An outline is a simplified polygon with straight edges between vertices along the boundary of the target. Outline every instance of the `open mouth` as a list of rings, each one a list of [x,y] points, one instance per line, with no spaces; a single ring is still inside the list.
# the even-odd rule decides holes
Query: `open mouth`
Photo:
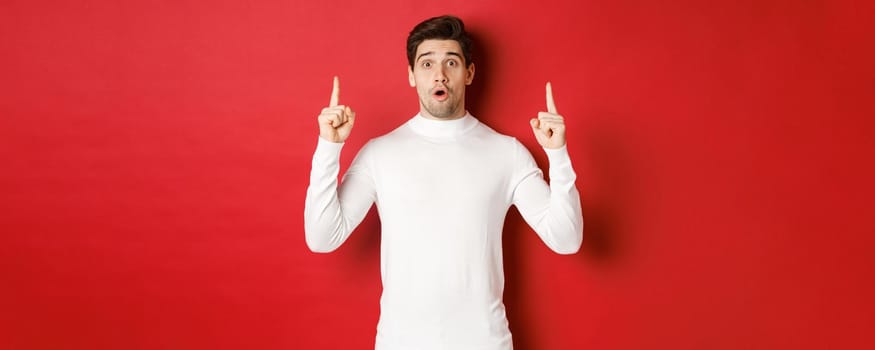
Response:
[[[433,96],[436,100],[441,101],[446,100],[448,97],[448,91],[444,88],[440,87],[433,90]]]

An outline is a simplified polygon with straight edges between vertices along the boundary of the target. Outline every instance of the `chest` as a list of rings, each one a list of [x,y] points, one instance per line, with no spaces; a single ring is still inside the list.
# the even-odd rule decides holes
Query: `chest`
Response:
[[[488,147],[429,145],[422,147],[412,148],[389,157],[376,158],[376,170],[375,178],[379,205],[395,205],[434,208],[445,208],[449,206],[459,208],[471,206],[478,207],[510,201],[510,178],[512,171],[511,159],[500,150]]]

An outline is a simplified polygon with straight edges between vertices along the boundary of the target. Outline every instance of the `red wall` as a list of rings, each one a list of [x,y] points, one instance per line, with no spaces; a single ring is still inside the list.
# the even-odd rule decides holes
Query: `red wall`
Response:
[[[507,306],[517,349],[844,349],[873,347],[875,276],[873,208],[875,141],[875,53],[873,47],[875,8],[872,1],[543,1],[513,5],[501,1],[412,3],[401,1],[350,2],[340,1],[4,1],[0,8],[0,349],[371,349],[379,310],[379,221],[373,212],[339,251],[327,255],[313,254],[305,247],[302,216],[310,159],[317,137],[316,115],[328,101],[333,74],[342,77],[341,101],[357,110],[357,124],[342,156],[345,166],[366,140],[393,129],[418,111],[415,92],[407,86],[404,39],[414,24],[430,16],[451,13],[461,16],[478,39],[477,74],[469,99],[470,111],[497,130],[520,138],[544,165],[545,158],[531,135],[527,120],[544,108],[543,82],[551,79],[559,111],[568,118],[569,149],[579,176],[586,223],[583,250],[574,256],[553,255],[512,209],[506,227]]]

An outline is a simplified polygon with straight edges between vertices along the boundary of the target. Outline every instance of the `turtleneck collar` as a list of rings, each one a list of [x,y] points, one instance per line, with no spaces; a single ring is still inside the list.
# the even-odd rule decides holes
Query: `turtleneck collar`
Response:
[[[478,120],[466,111],[466,114],[461,118],[450,120],[437,120],[425,118],[420,113],[413,117],[408,123],[412,130],[416,133],[427,137],[438,138],[448,138],[457,136],[466,132],[478,124]]]

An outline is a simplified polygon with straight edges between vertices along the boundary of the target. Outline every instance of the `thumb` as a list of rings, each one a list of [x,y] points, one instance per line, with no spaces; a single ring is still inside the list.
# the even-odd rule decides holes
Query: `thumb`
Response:
[[[540,125],[540,120],[538,119],[534,118],[530,120],[530,124],[532,128],[536,130],[539,129]]]

